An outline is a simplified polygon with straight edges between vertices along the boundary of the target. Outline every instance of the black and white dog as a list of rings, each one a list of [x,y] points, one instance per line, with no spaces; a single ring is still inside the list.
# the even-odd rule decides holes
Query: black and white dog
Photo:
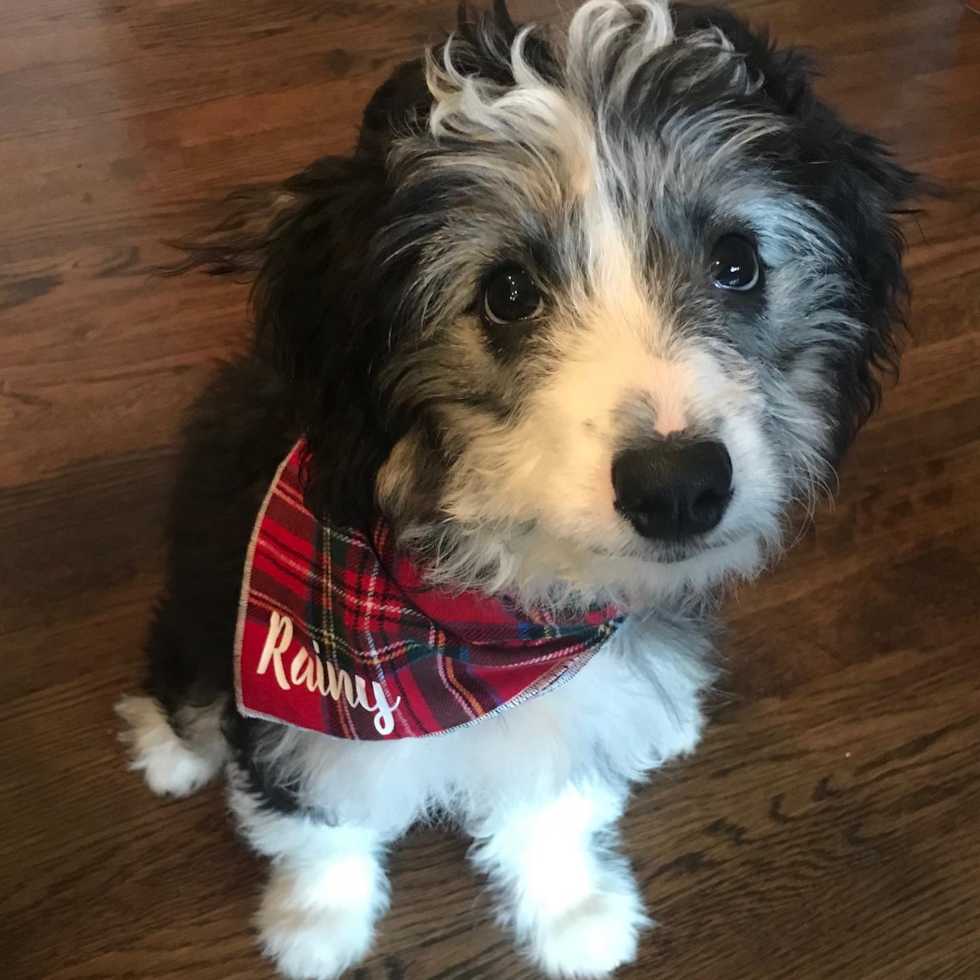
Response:
[[[775,48],[729,12],[654,0],[589,0],[561,31],[515,26],[504,7],[462,21],[445,43],[398,70],[369,103],[353,155],[322,159],[280,185],[247,187],[226,199],[212,225],[187,244],[187,268],[255,277],[256,352],[224,367],[191,419],[174,511],[168,585],[150,636],[145,691],[120,703],[136,764],[155,793],[189,794],[224,768],[241,834],[273,863],[258,919],[263,946],[288,978],[333,978],[365,955],[388,897],[383,853],[412,823],[437,814],[455,819],[474,839],[473,862],[494,884],[502,919],[534,962],[552,976],[599,977],[634,957],[647,916],[615,834],[632,782],[697,744],[703,720],[699,696],[713,680],[706,616],[726,580],[752,576],[779,551],[792,505],[810,506],[879,396],[877,373],[891,362],[905,289],[895,217],[918,187],[875,139],[849,128],[811,92],[805,60]],[[328,527],[366,530],[378,518],[433,590],[572,620],[600,607],[616,610],[612,633],[563,684],[430,738],[338,738],[238,711],[234,648],[252,531],[281,465],[300,436],[306,506]],[[367,685],[309,660],[310,682],[354,710]]]

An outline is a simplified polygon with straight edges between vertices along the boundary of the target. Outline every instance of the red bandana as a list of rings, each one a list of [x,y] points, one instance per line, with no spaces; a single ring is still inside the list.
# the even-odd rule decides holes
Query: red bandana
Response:
[[[380,518],[369,532],[323,524],[304,505],[299,471],[305,444],[300,441],[280,467],[257,518],[245,568],[236,639],[236,678],[239,710],[245,715],[281,722],[346,739],[394,739],[439,734],[469,724],[554,687],[576,674],[620,623],[615,609],[598,610],[570,626],[542,616],[526,620],[501,600],[473,592],[455,593],[425,586],[418,566],[395,549],[391,529]]]

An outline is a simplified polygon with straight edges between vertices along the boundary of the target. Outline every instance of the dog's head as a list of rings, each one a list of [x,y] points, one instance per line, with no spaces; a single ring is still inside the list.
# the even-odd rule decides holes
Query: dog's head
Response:
[[[904,291],[900,238],[892,217],[915,190],[915,177],[892,162],[879,142],[848,127],[812,94],[803,58],[776,49],[727,11],[648,0],[591,0],[561,33],[514,26],[501,1],[490,14],[470,19],[423,60],[402,66],[371,100],[353,156],[323,159],[279,186],[249,188],[227,199],[223,220],[191,245],[191,263],[219,272],[255,272],[259,338],[268,343],[309,438],[310,505],[335,519],[352,521],[377,506],[390,517],[403,543],[430,559],[435,576],[454,584],[521,593],[528,601],[646,603],[666,592],[702,589],[731,573],[751,573],[779,542],[784,517],[793,501],[810,501],[879,397],[877,373],[894,355],[892,336]]]

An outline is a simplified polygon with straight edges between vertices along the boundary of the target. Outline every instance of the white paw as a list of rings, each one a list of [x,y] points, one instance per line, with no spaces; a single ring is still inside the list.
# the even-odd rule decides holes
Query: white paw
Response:
[[[200,788],[216,774],[221,764],[221,757],[213,753],[202,755],[194,751],[175,733],[159,703],[152,698],[144,696],[126,696],[116,704],[115,710],[129,728],[120,733],[120,739],[130,747],[132,758],[131,768],[143,771],[147,783],[152,791],[159,795],[185,796]]]
[[[333,980],[362,959],[370,950],[374,933],[374,909],[360,902],[346,903],[342,889],[332,896],[316,895],[306,886],[299,887],[290,873],[276,873],[266,891],[256,920],[263,949],[275,962],[280,972],[289,980]]]
[[[617,967],[633,960],[636,956],[640,932],[651,924],[643,909],[638,895],[632,892],[600,892],[590,896],[559,917],[540,924],[532,938],[530,952],[534,960],[543,971],[552,977],[585,978],[599,978],[607,976]]]

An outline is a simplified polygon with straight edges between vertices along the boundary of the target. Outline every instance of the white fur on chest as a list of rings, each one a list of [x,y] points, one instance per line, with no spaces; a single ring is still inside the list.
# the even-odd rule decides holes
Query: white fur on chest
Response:
[[[708,645],[700,633],[631,618],[573,678],[557,689],[473,725],[439,736],[390,742],[345,742],[302,730],[276,728],[260,749],[282,777],[299,782],[304,802],[337,822],[369,822],[397,834],[413,821],[441,811],[474,817],[511,797],[526,799],[550,796],[570,781],[582,780],[626,784],[672,757],[694,749],[702,726],[699,693],[711,682]]]

